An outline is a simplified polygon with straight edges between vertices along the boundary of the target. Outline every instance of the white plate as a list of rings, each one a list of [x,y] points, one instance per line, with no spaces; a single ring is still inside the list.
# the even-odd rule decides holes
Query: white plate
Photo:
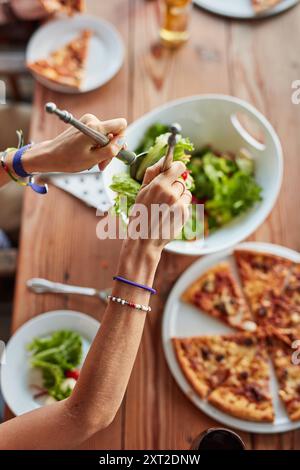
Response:
[[[118,72],[122,65],[124,58],[124,48],[121,36],[115,28],[109,23],[101,19],[86,15],[77,15],[72,18],[54,20],[49,22],[42,26],[34,33],[29,42],[26,53],[26,62],[28,63],[47,58],[51,52],[66,44],[80,34],[80,32],[86,29],[93,31],[93,35],[91,38],[87,66],[86,78],[82,86],[81,90],[77,91],[63,85],[57,84],[43,77],[38,74],[34,74],[37,80],[47,87],[56,91],[67,93],[80,93],[93,90],[101,86],[107,82]]]
[[[251,0],[194,0],[195,4],[209,11],[220,15],[234,18],[249,19],[253,18],[254,19],[266,17],[278,14],[296,5],[300,0],[284,0],[280,3],[274,7],[269,9],[261,14],[255,14],[251,4]]]
[[[231,96],[213,94],[188,97],[167,103],[144,115],[128,127],[127,138],[129,148],[134,149],[138,146],[146,131],[153,123],[158,122],[169,124],[176,122],[181,124],[184,136],[189,136],[197,149],[209,144],[220,151],[231,151],[236,154],[242,147],[247,149],[253,157],[255,162],[255,178],[262,188],[262,201],[240,216],[202,240],[192,241],[173,241],[167,245],[167,250],[179,254],[198,256],[226,249],[244,240],[262,224],[274,206],[281,187],[283,168],[282,151],[279,139],[275,131],[269,122],[258,110],[248,103],[242,100]],[[109,188],[113,175],[122,172],[129,170],[120,160],[114,159],[103,173],[103,179],[108,196],[113,204],[114,194]],[[264,136],[264,145],[258,142],[239,125],[235,117],[240,113],[244,114],[254,122]]]
[[[38,400],[33,398],[33,391],[30,387],[36,377],[34,370],[30,368],[29,361],[29,356],[26,352],[26,345],[32,341],[36,336],[44,336],[59,329],[68,329],[79,333],[83,339],[83,362],[91,344],[98,330],[100,323],[93,318],[85,314],[69,310],[58,310],[45,313],[33,318],[20,327],[7,343],[5,354],[5,362],[1,367],[1,385],[4,398],[11,411],[16,415],[20,415],[26,412],[39,408],[41,404]]]
[[[229,427],[256,433],[278,433],[293,430],[300,427],[300,422],[291,422],[288,417],[278,396],[278,387],[274,372],[272,367],[271,388],[276,417],[274,423],[257,423],[239,419],[224,413],[200,398],[194,391],[183,375],[176,359],[171,342],[171,337],[185,337],[210,334],[221,334],[232,332],[232,329],[206,314],[201,314],[199,310],[182,302],[180,297],[184,290],[199,276],[211,267],[225,260],[231,262],[234,267],[232,249],[227,251],[218,253],[200,259],[193,264],[184,272],[175,285],[168,299],[164,312],[162,326],[162,337],[164,353],[171,372],[177,383],[185,395],[202,411],[217,421]],[[250,242],[239,245],[238,249],[247,249],[274,254],[285,257],[295,262],[300,262],[300,254],[285,247],[266,243]]]

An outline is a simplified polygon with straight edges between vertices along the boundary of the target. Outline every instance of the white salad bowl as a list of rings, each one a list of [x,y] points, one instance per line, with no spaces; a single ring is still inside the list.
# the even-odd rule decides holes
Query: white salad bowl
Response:
[[[128,127],[127,136],[128,147],[133,150],[138,146],[149,126],[157,122],[168,124],[175,122],[181,123],[183,136],[189,137],[197,150],[209,144],[218,151],[229,151],[235,153],[243,148],[249,151],[254,159],[255,167],[255,179],[262,188],[262,200],[249,210],[226,225],[207,236],[204,240],[190,241],[173,241],[167,245],[166,250],[179,254],[198,256],[226,249],[245,239],[261,225],[272,209],[278,196],[282,180],[283,168],[282,150],[278,136],[269,122],[256,108],[244,101],[234,97],[223,95],[199,95],[173,101],[157,108],[143,116]],[[108,166],[104,173],[104,181],[111,204],[113,204],[114,194],[109,188],[114,174],[130,170],[123,163],[117,160],[113,160],[112,164]],[[263,144],[250,135],[240,123],[238,116],[242,114],[253,121],[264,137]]]
[[[97,320],[85,314],[69,310],[58,310],[45,313],[37,316],[28,321],[17,330],[7,343],[5,351],[1,361],[1,385],[2,393],[6,403],[15,415],[20,415],[38,408],[42,405],[40,400],[34,398],[34,391],[31,386],[39,382],[40,378],[37,370],[30,367],[29,361],[30,357],[26,349],[27,346],[34,338],[39,337],[47,336],[57,330],[70,330],[79,333],[82,338],[83,353],[82,364],[87,354],[90,346],[99,328],[100,324]]]

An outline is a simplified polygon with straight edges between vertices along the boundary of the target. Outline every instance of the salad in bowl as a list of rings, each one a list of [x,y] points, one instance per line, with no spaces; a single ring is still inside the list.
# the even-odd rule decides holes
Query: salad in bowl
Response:
[[[179,160],[186,164],[187,169],[181,176],[187,187],[193,194],[192,205],[204,204],[204,227],[199,227],[199,231],[207,236],[215,230],[223,226],[250,208],[262,198],[261,193],[262,189],[255,180],[255,165],[252,156],[246,149],[242,149],[236,154],[228,152],[219,152],[209,146],[196,150],[189,138],[179,135],[174,151],[174,161]],[[116,194],[114,204],[114,210],[126,223],[130,210],[134,203],[148,167],[153,165],[165,155],[170,134],[167,126],[160,123],[156,123],[148,128],[136,151],[137,154],[147,152],[143,158],[137,160],[137,164],[132,166],[129,173],[125,172],[114,175],[110,187]],[[199,239],[201,233],[197,233],[193,228],[197,225],[193,220],[196,216],[196,212],[192,206],[189,220],[184,228],[181,240],[192,240]]]
[[[193,205],[189,224],[193,227],[194,205],[200,204],[204,205],[203,237],[189,237],[189,230],[185,226],[184,235],[168,244],[166,249],[174,253],[197,256],[215,252],[229,248],[245,239],[262,224],[273,208],[280,190],[283,169],[282,152],[280,142],[276,133],[265,117],[251,105],[237,98],[223,95],[202,95],[181,99],[164,105],[143,116],[128,127],[127,134],[128,147],[139,153],[146,151],[146,155],[135,165],[129,168],[116,159],[108,166],[103,175],[106,190],[113,209],[126,222],[130,208],[134,203],[142,182],[145,170],[164,156],[167,148],[170,125],[175,122],[179,123],[182,129],[174,153],[174,160],[181,160],[187,165],[187,170],[182,176],[193,195]],[[244,128],[238,118],[242,114],[252,120],[259,129],[264,140],[258,141]],[[123,197],[127,197],[127,206],[122,205]]]

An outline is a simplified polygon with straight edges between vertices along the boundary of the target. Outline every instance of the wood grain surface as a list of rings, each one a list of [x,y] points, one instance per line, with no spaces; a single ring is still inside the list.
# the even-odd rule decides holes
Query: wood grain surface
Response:
[[[88,0],[88,12],[113,22],[123,36],[127,51],[125,63],[120,73],[108,84],[96,91],[80,96],[67,96],[49,91],[37,84],[32,117],[31,137],[36,142],[51,137],[63,128],[62,124],[44,113],[43,108],[46,101],[55,101],[59,107],[68,109],[77,116],[89,111],[101,118],[125,116],[131,121],[158,105],[175,98],[201,93],[226,93],[246,99],[266,115],[278,132],[284,148],[285,166],[284,182],[278,203],[268,219],[250,239],[276,243],[300,250],[300,230],[298,178],[300,170],[299,148],[300,108],[291,103],[291,82],[300,77],[300,60],[295,44],[299,43],[300,6],[272,19],[247,22],[234,21],[211,15],[197,8],[193,9],[190,41],[178,51],[165,50],[157,43],[158,23],[157,1],[139,0],[111,0],[107,2]],[[28,278],[39,277],[86,286],[105,287],[110,285],[120,247],[117,241],[100,242],[96,237],[97,218],[94,211],[63,191],[51,186],[47,197],[41,197],[28,190],[25,196],[13,320],[13,331],[34,315],[50,310],[65,308],[82,311],[100,319],[104,308],[97,300],[69,296],[33,295],[26,290],[25,283]],[[107,430],[96,435],[81,447],[88,449],[188,449],[197,434],[218,424],[195,408],[175,384],[164,359],[161,343],[161,319],[164,305],[171,288],[178,277],[195,259],[165,253],[161,262],[155,279],[160,293],[153,302],[153,312],[148,318],[138,356],[123,404],[114,422]],[[261,449],[300,449],[300,431],[277,435],[259,435],[240,433],[248,448]]]

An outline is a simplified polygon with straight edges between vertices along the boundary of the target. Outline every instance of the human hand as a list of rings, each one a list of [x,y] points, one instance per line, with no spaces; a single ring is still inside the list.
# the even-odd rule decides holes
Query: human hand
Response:
[[[109,144],[99,149],[92,139],[83,134],[75,128],[70,127],[53,139],[39,144],[35,144],[32,148],[25,152],[22,158],[23,168],[29,173],[60,172],[77,172],[86,170],[97,164],[98,164],[101,171],[109,164],[112,158],[118,154],[125,144],[125,137],[124,133],[127,126],[126,120],[121,118],[105,121],[101,121],[95,116],[91,114],[86,114],[79,120],[94,130],[100,131],[108,136],[110,140]]]
[[[158,163],[148,168],[145,174],[142,187],[137,197],[135,204],[132,209],[128,229],[128,238],[134,238],[134,231],[137,227],[137,217],[140,221],[141,215],[145,218],[141,224],[143,235],[142,239],[143,245],[149,247],[153,250],[161,251],[167,243],[179,235],[189,216],[189,205],[191,202],[192,195],[186,188],[183,180],[179,179],[186,169],[185,165],[181,162],[177,161],[172,163],[171,167],[162,173],[163,158]]]

